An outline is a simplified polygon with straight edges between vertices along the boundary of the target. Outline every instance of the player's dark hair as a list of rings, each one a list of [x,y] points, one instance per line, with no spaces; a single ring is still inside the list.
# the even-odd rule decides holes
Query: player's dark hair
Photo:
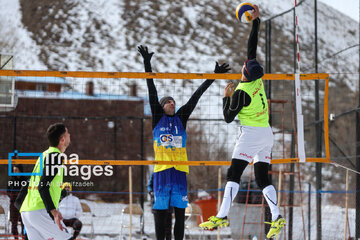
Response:
[[[21,171],[19,172],[23,172],[23,165],[21,164],[17,164],[12,166],[14,167],[12,168],[16,167]]]
[[[64,124],[62,123],[56,123],[51,125],[50,125],[48,129],[47,128],[47,133],[46,133],[50,146],[54,147],[58,146],[60,139],[61,136],[66,132],[66,128]]]

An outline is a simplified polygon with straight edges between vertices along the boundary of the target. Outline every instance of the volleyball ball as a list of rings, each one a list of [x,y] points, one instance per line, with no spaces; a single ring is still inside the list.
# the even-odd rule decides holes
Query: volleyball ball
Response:
[[[252,21],[253,20],[252,17],[251,12],[252,14],[252,10],[254,10],[254,6],[250,3],[249,2],[245,2],[240,4],[239,4],[236,10],[236,18],[240,21],[244,23],[248,23]]]

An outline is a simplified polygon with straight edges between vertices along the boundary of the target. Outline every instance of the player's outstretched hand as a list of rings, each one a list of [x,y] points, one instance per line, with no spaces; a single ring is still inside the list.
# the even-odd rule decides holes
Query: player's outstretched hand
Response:
[[[141,54],[144,60],[145,61],[151,62],[150,61],[151,59],[154,53],[154,52],[149,53],[148,50],[149,49],[145,46],[142,45],[138,46],[138,50],[140,54]]]
[[[254,11],[253,9],[251,14],[252,16],[253,21],[254,20],[259,17],[259,9],[257,5],[254,5]]]
[[[52,209],[51,212],[52,216],[53,214],[54,220],[62,232],[63,229],[64,231],[64,228],[61,223],[61,222],[63,219],[63,218],[60,212],[55,209]]]
[[[54,209],[50,211],[53,216],[56,223],[59,227],[61,231],[65,229],[64,228],[62,224],[61,223],[62,219],[63,220],[61,213],[55,209]]]
[[[230,65],[226,63],[224,63],[221,65],[220,66],[218,62],[216,62],[214,73],[226,73],[232,69],[228,66]]]
[[[231,81],[230,83],[228,83],[224,90],[224,97],[231,97],[233,95],[234,91],[234,85]]]

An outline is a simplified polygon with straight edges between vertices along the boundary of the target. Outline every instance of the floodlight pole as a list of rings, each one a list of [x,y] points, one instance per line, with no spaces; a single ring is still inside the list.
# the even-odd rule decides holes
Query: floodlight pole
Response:
[[[293,174],[290,174],[289,193],[288,205],[291,207],[289,207],[288,224],[287,222],[288,228],[288,239],[292,239],[293,235],[293,213],[294,197],[295,179],[294,177],[295,167],[294,163],[290,163],[290,172]],[[296,30],[296,20],[295,7],[293,10],[293,28],[294,32],[293,37],[294,37],[293,42],[293,51],[294,53],[293,64],[294,70],[293,68],[294,73],[296,73],[297,63],[297,51]],[[291,154],[290,156],[291,158],[295,157],[295,129],[293,129],[293,134],[291,134]],[[294,93],[293,96],[293,101],[296,102],[296,98]],[[291,108],[293,109],[293,102]]]
[[[316,208],[317,230],[317,240],[321,240],[322,231],[321,210],[321,201],[322,179],[322,163],[316,163]],[[315,121],[317,122],[316,127],[316,156],[321,158],[322,154],[322,133],[321,128],[322,124],[320,123],[319,102],[319,81],[315,79]],[[317,0],[314,0],[315,35],[315,57],[315,73],[318,73],[318,57],[317,52],[318,54],[317,35]]]
[[[359,239],[360,237],[360,190],[359,192],[360,184],[360,175],[356,173],[356,227],[355,225],[356,230],[355,235],[355,239]],[[356,124],[355,128],[356,134],[356,167],[357,171],[360,171],[360,119],[360,113],[358,110],[356,113]],[[360,44],[359,46],[359,62],[358,71],[359,75],[358,90],[358,109],[360,105]],[[359,34],[358,39],[359,37],[359,45],[360,43],[360,0],[359,1],[359,24],[358,22],[359,28]]]

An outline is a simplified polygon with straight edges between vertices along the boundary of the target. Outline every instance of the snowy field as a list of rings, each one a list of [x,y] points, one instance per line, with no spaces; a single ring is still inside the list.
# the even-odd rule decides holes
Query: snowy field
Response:
[[[95,239],[99,240],[122,239],[129,239],[129,228],[127,227],[122,229],[122,237],[120,237],[121,229],[121,223],[129,227],[129,215],[126,214],[122,215],[122,210],[127,204],[113,203],[104,203],[85,200],[80,201],[89,205],[92,213],[84,212],[80,219],[83,223],[83,228],[80,235],[80,239]],[[343,239],[344,235],[345,209],[337,206],[323,206],[322,210],[323,216],[322,237],[325,239]],[[240,239],[240,234],[242,227],[244,208],[244,204],[233,204],[229,217],[231,227],[221,229],[220,233],[221,239]],[[133,224],[132,239],[155,239],[155,231],[153,217],[149,203],[145,201],[144,222],[144,227],[145,235],[140,236],[140,217],[134,215],[132,219]],[[293,239],[296,240],[304,239],[304,235],[303,228],[305,227],[306,231],[306,237],[308,236],[307,229],[308,229],[307,220],[307,206],[303,206],[305,226],[304,226],[300,207],[294,208],[293,231]],[[188,227],[185,231],[185,239],[217,239],[217,231],[205,231],[204,233],[197,227],[196,216],[193,216],[188,223]],[[260,224],[245,224],[244,239],[252,239],[255,235],[259,237],[261,228]],[[4,224],[4,220],[7,219],[8,207],[8,198],[3,195],[0,198],[0,205],[4,207],[6,215],[0,214],[0,234],[4,233],[4,226],[8,229],[8,223]],[[252,208],[248,207],[246,222],[259,222],[261,214],[260,208]],[[314,203],[311,212],[312,218],[311,235],[311,239],[316,239],[316,212]],[[351,236],[354,236],[355,226],[355,209],[349,209],[349,223]],[[285,238],[281,234],[280,240]]]

